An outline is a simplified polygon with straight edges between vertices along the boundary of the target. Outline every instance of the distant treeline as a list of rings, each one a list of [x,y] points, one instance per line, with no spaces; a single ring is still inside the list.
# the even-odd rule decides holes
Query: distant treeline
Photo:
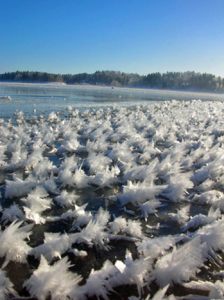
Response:
[[[162,73],[151,73],[147,75],[143,75],[113,71],[98,71],[92,74],[82,73],[73,75],[71,74],[54,74],[42,72],[17,71],[8,73],[0,74],[0,81],[27,82],[60,82],[68,84],[81,84],[104,85],[110,86],[133,87],[158,88],[165,89],[195,90],[214,91],[224,91],[224,78],[218,77],[212,74],[192,72],[169,72],[161,74]]]

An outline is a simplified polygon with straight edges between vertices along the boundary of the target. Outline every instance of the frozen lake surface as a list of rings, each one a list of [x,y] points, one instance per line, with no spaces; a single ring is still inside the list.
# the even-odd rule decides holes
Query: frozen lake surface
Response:
[[[37,114],[45,114],[54,111],[64,111],[65,108],[69,106],[73,106],[77,108],[110,106],[119,105],[126,106],[124,105],[146,104],[150,102],[169,100],[175,99],[180,100],[185,100],[200,99],[206,101],[224,100],[224,94],[214,94],[173,91],[145,89],[123,88],[118,88],[90,86],[50,84],[28,84],[0,83],[0,117],[11,117],[16,110],[21,111],[29,115],[36,111]],[[8,101],[5,99],[1,99],[1,97],[8,97],[12,97],[12,101]]]
[[[0,105],[0,226],[0,299],[15,299],[17,293],[27,299],[97,299],[152,299],[156,300],[193,299],[224,299],[224,293],[224,216],[224,103],[221,95],[126,89],[114,89],[82,86],[10,85],[0,84],[0,96],[4,97]],[[180,100],[166,101],[175,98]]]

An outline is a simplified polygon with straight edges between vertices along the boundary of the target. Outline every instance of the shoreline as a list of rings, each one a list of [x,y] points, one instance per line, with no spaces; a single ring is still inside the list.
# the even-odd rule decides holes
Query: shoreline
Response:
[[[142,92],[146,94],[149,93],[156,93],[154,94],[161,93],[172,94],[172,93],[188,95],[196,94],[197,95],[203,95],[207,96],[212,95],[218,96],[219,95],[223,96],[224,94],[220,92],[204,91],[186,90],[164,89],[137,87],[118,87],[101,85],[81,84],[71,84],[52,82],[41,83],[35,82],[8,82],[0,81],[0,87],[3,86],[17,86],[32,87],[37,86],[35,87],[58,88],[70,89],[93,90],[98,90],[100,89],[110,91],[127,91]]]

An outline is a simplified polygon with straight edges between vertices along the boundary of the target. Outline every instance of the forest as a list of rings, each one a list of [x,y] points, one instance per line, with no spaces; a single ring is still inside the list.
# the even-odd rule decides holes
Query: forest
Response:
[[[129,87],[152,88],[165,89],[188,90],[213,91],[220,92],[224,92],[224,78],[206,73],[200,73],[192,71],[182,72],[171,72],[161,73],[157,72],[146,75],[141,75],[134,73],[127,73],[116,71],[97,71],[91,74],[87,73],[71,74],[57,74],[42,72],[18,71],[14,72],[11,72],[0,74],[0,81],[9,82],[27,82],[42,83],[59,82],[67,84],[81,84],[102,85],[118,87]]]

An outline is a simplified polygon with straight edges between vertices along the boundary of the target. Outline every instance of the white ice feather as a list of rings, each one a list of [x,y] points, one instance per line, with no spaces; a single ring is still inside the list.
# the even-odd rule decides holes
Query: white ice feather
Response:
[[[78,284],[81,280],[81,276],[78,275],[69,271],[71,265],[66,257],[57,262],[52,265],[49,265],[45,258],[42,256],[38,267],[33,273],[29,279],[25,281],[24,285],[27,289],[32,297],[36,297],[41,300],[44,300],[50,295],[52,299],[58,300],[62,300],[68,298],[73,294],[75,289],[78,289]]]
[[[17,197],[21,197],[27,195],[36,185],[35,181],[33,180],[28,180],[30,179],[24,180],[24,181],[18,178],[14,178],[16,179],[12,181],[8,180],[6,180],[5,198],[7,198],[11,199]]]
[[[1,229],[0,236],[0,257],[5,257],[5,264],[7,264],[10,260],[21,263],[25,263],[26,261],[26,257],[31,249],[27,244],[25,240],[29,238],[31,231],[32,225],[28,225],[21,227],[19,226],[23,223],[22,222],[18,222],[16,223],[15,221],[7,227],[3,232]]]
[[[25,217],[23,212],[19,207],[18,205],[14,203],[9,207],[4,209],[2,215],[1,220],[3,223],[4,224],[8,222],[12,222],[16,220],[19,221],[24,220]]]
[[[182,283],[183,281],[187,281],[198,272],[199,268],[202,266],[205,259],[203,255],[203,249],[205,245],[201,244],[201,240],[197,238],[183,245],[178,248],[174,247],[173,251],[165,255],[157,261],[153,274],[158,284],[162,287],[168,284],[178,283]]]
[[[42,255],[50,262],[55,258],[61,258],[61,255],[67,251],[71,248],[72,242],[70,238],[70,236],[65,233],[64,234],[54,233],[46,233],[45,231],[45,236],[44,243],[34,248],[30,251],[30,254],[37,258],[38,258]]]

